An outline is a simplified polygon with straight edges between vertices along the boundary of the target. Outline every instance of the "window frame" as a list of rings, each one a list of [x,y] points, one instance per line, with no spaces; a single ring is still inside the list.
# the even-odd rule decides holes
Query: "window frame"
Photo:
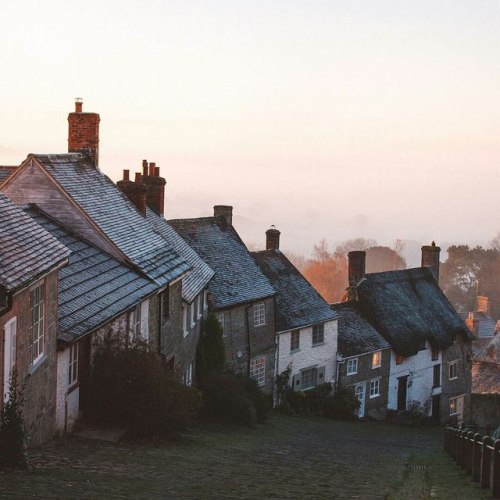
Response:
[[[300,371],[301,382],[301,386],[302,390],[306,390],[313,389],[316,387],[317,379],[317,369],[315,368],[308,368]],[[309,376],[311,384],[310,385],[306,385],[305,381],[308,379]]]
[[[455,360],[448,363],[448,375],[449,381],[455,380],[458,379],[458,360]]]
[[[29,348],[30,366],[34,366],[43,358],[45,350],[45,281],[40,281],[29,289],[30,297],[30,317],[31,321],[30,325]]]
[[[358,364],[358,359],[357,357],[355,358],[351,358],[347,360],[346,371],[346,375],[348,376],[355,375],[357,374]],[[354,365],[354,368],[351,366]]]
[[[381,396],[380,395],[380,377],[375,379],[370,380],[369,393],[369,395],[370,399]]]
[[[300,350],[300,329],[295,329],[290,332],[290,352],[296,352]]]
[[[382,351],[380,350],[372,353],[372,357],[371,368],[373,369],[380,368],[382,363]]]
[[[189,313],[188,309],[190,304],[184,303],[182,305],[183,326],[183,336],[185,337],[189,334],[188,321],[188,317]]]
[[[266,325],[266,306],[264,302],[260,302],[262,303],[255,304],[254,307],[254,327],[260,327]]]
[[[78,368],[79,352],[79,342],[75,342],[70,345],[69,352],[68,375],[68,389],[78,383],[78,378],[79,372]]]
[[[141,336],[141,303],[138,303],[131,309],[129,319],[129,325],[130,335],[133,340],[136,341],[140,340]]]
[[[313,325],[312,328],[312,346],[316,346],[324,344],[324,323],[318,323],[320,324]]]
[[[249,376],[256,381],[258,386],[264,386],[266,383],[266,364],[267,360],[266,356],[258,356],[251,359],[249,369]]]
[[[223,337],[227,337],[225,322],[225,313],[223,312],[216,314],[217,319],[219,322],[221,326],[222,330],[222,335]]]
[[[436,388],[441,387],[441,364],[437,364],[433,365],[433,388]]]

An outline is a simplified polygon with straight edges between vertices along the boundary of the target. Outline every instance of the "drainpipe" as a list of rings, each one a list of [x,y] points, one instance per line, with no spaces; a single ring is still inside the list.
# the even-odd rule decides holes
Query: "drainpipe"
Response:
[[[339,379],[340,365],[345,363],[346,360],[344,359],[343,358],[341,354],[337,352],[336,359],[336,374],[335,383],[336,389],[340,386],[339,381]]]

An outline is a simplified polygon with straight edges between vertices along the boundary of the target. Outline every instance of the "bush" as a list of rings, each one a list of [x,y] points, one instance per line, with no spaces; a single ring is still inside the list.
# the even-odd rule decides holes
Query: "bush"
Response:
[[[225,423],[240,424],[251,426],[257,422],[262,422],[267,416],[272,405],[271,399],[262,393],[255,380],[243,375],[236,375],[230,372],[216,373],[206,380],[201,389],[203,396],[203,415],[207,418]]]
[[[0,417],[0,468],[19,468],[23,469],[27,467],[27,463],[25,445],[25,434],[24,423],[22,415],[22,407],[24,402],[23,393],[23,388],[19,388],[17,377],[17,373],[14,370],[9,388],[9,399],[4,404]]]
[[[150,352],[143,346],[126,347],[114,339],[109,338],[96,350],[91,371],[87,394],[86,417],[92,421],[108,424],[129,426],[132,437],[164,436],[186,428],[198,415],[201,404],[201,396],[197,390],[183,385],[172,372],[167,369],[163,361],[156,353]]]
[[[221,325],[214,313],[210,313],[203,322],[203,327],[197,350],[197,367],[196,374],[198,385],[203,385],[204,381],[208,379],[213,373],[222,373],[225,363],[225,350],[223,338],[223,330]]]
[[[357,414],[360,404],[359,400],[351,389],[339,387],[332,396],[328,397],[326,401],[325,412],[325,416],[336,419],[353,420],[358,418]]]

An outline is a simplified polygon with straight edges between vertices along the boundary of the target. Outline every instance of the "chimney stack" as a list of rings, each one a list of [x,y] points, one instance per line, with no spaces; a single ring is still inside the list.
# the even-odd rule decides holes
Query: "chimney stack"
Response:
[[[164,215],[164,197],[166,181],[163,177],[160,177],[160,168],[156,166],[156,162],[151,162],[148,164],[147,160],[143,160],[143,174],[142,181],[146,187],[147,199],[146,204],[159,215]]]
[[[421,258],[421,267],[429,267],[431,270],[437,282],[439,282],[439,278],[440,252],[441,248],[437,246],[433,240],[431,245],[422,246],[421,249],[422,253]]]
[[[276,229],[274,225],[271,225],[270,230],[269,228],[266,232],[266,250],[279,250],[280,235],[280,231]]]
[[[89,157],[93,165],[97,168],[99,157],[99,126],[100,118],[98,113],[84,113],[82,110],[83,102],[81,98],[75,98],[75,112],[69,113],[68,118],[69,127],[68,138],[68,153],[84,153]]]
[[[474,313],[470,312],[468,317],[465,321],[466,325],[476,338],[477,339],[478,338],[478,334],[479,322]]]
[[[489,297],[485,296],[477,296],[476,301],[476,310],[477,312],[481,312],[488,316],[490,316],[490,302]]]
[[[135,173],[135,182],[129,180],[129,170],[124,168],[123,175],[123,180],[117,181],[117,186],[128,198],[136,207],[143,216],[146,212],[146,187],[143,183],[141,173]]]
[[[232,206],[224,205],[217,205],[213,207],[214,209],[214,217],[222,217],[227,225],[232,225],[232,214],[233,208]]]
[[[348,276],[349,286],[353,286],[357,283],[364,277],[365,273],[365,269],[366,251],[352,251],[348,253]]]

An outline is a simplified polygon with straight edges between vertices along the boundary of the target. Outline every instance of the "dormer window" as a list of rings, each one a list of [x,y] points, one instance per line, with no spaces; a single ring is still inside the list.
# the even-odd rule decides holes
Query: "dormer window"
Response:
[[[379,368],[381,365],[381,351],[377,351],[372,354],[372,369]]]

